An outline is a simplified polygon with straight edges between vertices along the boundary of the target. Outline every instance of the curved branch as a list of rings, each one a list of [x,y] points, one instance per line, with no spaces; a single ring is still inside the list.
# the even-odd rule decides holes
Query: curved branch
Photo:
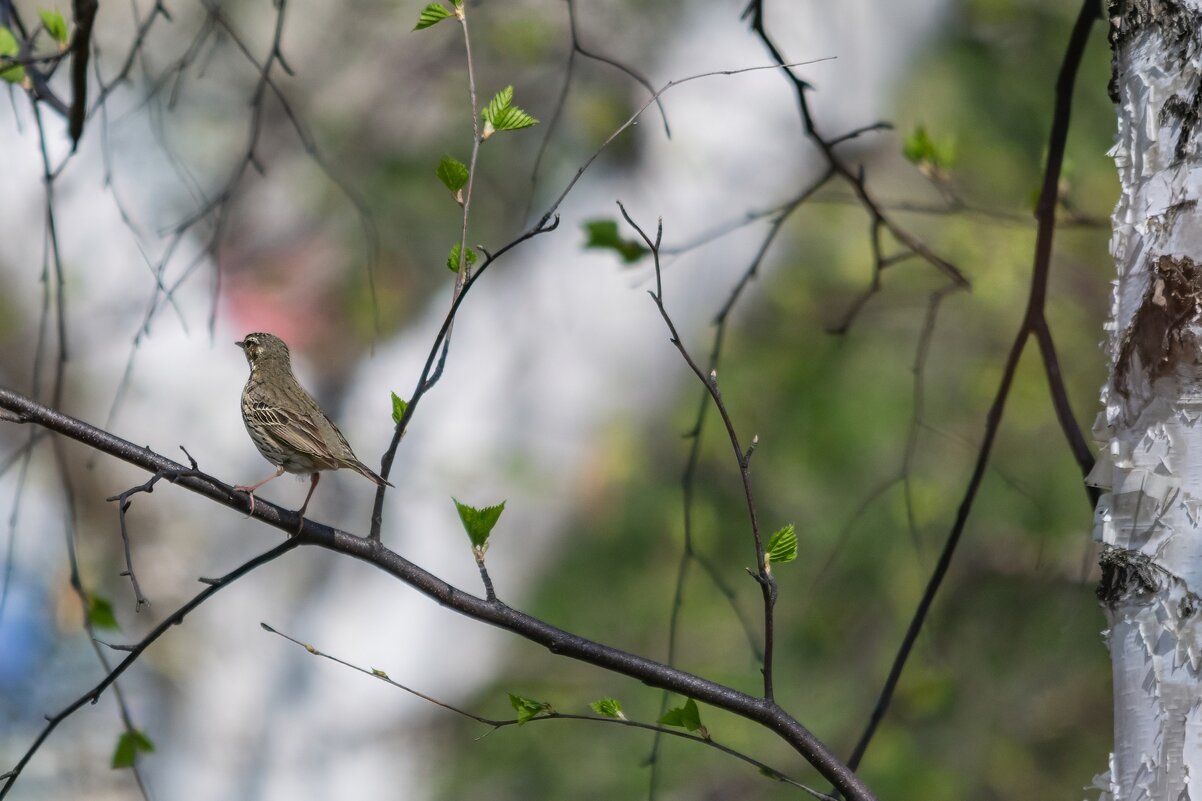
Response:
[[[274,548],[244,563],[237,568],[218,579],[209,581],[207,587],[165,619],[136,644],[128,647],[123,646],[116,649],[128,651],[128,655],[118,664],[97,684],[59,712],[47,718],[46,725],[12,770],[0,776],[5,782],[0,789],[0,799],[4,798],[12,788],[26,766],[57,726],[85,705],[96,702],[105,690],[140,657],[145,650],[174,626],[182,623],[185,616],[217,592],[248,573],[297,547],[300,543],[295,540],[287,540]]]
[[[401,581],[444,606],[473,619],[494,625],[547,648],[550,652],[590,664],[711,705],[757,723],[776,733],[850,800],[873,801],[876,796],[821,740],[772,700],[751,695],[635,654],[578,636],[497,601],[480,598],[463,591],[385,547],[379,539],[359,536],[321,524],[264,501],[257,501],[252,517],[287,532],[298,531],[297,535],[268,553],[277,555],[297,545],[312,545],[361,560]],[[0,407],[14,413],[16,421],[37,424],[148,471],[179,471],[182,475],[174,483],[235,510],[246,511],[249,505],[246,495],[210,476],[193,471],[154,452],[43,405],[10,389],[0,387]]]
[[[1034,334],[1041,345],[1059,420],[1073,443],[1072,431],[1081,436],[1067,405],[1065,389],[1060,380],[1045,316],[1046,293],[1055,223],[1056,195],[1069,126],[1073,85],[1093,22],[1100,16],[1094,0],[1084,0],[1069,41],[1056,85],[1055,108],[1049,146],[1049,154],[1037,211],[1039,227],[1028,305],[1021,325],[1011,346],[994,399],[987,415],[985,433],[972,474],[942,551],[908,627],[867,725],[847,763],[854,768],[858,765],[887,710],[910,653],[953,558],[983,479],[1017,368],[1028,338]],[[1074,452],[1080,463],[1080,453],[1075,445]],[[1087,473],[1086,463],[1081,462],[1082,470]]]

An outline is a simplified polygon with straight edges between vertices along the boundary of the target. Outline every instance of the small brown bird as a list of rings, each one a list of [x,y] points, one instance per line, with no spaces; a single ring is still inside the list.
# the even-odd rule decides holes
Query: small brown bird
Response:
[[[268,333],[251,333],[235,344],[243,349],[251,371],[241,397],[242,416],[250,437],[262,455],[278,468],[273,474],[252,485],[237,485],[233,489],[249,493],[251,515],[255,504],[254,492],[264,484],[284,473],[311,474],[311,486],[299,513],[302,526],[305,511],[320,478],[320,471],[351,468],[381,486],[392,485],[357,459],[343,435],[293,375],[288,347],[280,338]]]

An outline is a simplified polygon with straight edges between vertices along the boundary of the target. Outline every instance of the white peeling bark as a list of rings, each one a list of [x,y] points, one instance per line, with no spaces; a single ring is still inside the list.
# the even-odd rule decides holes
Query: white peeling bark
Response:
[[[1118,104],[1118,138],[1113,152],[1123,190],[1113,217],[1112,251],[1117,268],[1109,342],[1112,370],[1095,434],[1106,444],[1090,481],[1103,489],[1096,516],[1095,536],[1102,544],[1103,580],[1098,592],[1111,624],[1106,634],[1113,662],[1115,702],[1115,745],[1108,772],[1095,780],[1103,798],[1115,801],[1202,799],[1202,604],[1197,593],[1202,586],[1202,365],[1199,355],[1202,327],[1202,215],[1197,203],[1202,187],[1202,164],[1196,131],[1202,90],[1199,68],[1202,0],[1111,0],[1108,10],[1116,70],[1111,90]],[[1197,776],[1200,786],[1191,790],[1191,778]]]

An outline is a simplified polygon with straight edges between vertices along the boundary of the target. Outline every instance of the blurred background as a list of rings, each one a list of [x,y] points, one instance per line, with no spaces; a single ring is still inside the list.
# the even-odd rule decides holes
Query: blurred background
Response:
[[[264,329],[290,342],[297,371],[367,464],[376,466],[392,432],[390,391],[408,398],[451,299],[447,252],[459,235],[460,209],[433,173],[444,154],[467,163],[472,139],[461,31],[453,21],[411,33],[422,3],[287,3],[280,46],[289,67],[259,86],[280,7],[261,0],[227,5],[173,3],[150,24],[127,77],[89,119],[80,147],[53,182],[68,346],[62,409],[175,459],[184,445],[204,470],[232,484],[256,481],[270,470],[246,436],[237,407],[247,365],[232,341]],[[1078,3],[1001,0],[804,3],[767,2],[767,28],[789,60],[831,59],[801,68],[819,129],[828,136],[887,119],[895,129],[862,135],[840,149],[892,215],[973,282],[941,303],[928,354],[915,364],[931,295],[944,279],[916,259],[894,265],[846,334],[829,333],[872,279],[869,220],[845,184],[832,183],[788,219],[733,316],[718,374],[742,440],[760,437],[752,469],[763,527],[798,526],[799,560],[779,568],[777,690],[780,703],[842,755],[858,737],[959,504],[1026,295],[1034,245],[1033,207],[1052,113],[1052,84]],[[701,390],[674,349],[650,299],[651,265],[586,246],[585,222],[618,218],[617,200],[649,231],[663,218],[666,303],[694,356],[709,353],[713,318],[769,233],[763,212],[796,197],[825,167],[803,132],[790,84],[773,70],[688,82],[662,97],[671,138],[654,106],[604,151],[561,206],[562,223],[492,266],[461,310],[444,379],[421,404],[392,471],[384,543],[469,592],[481,588],[451,497],[479,506],[508,502],[487,557],[501,599],[584,636],[663,660],[683,537],[681,482]],[[661,694],[462,619],[371,569],[304,548],[225,589],[149,650],[121,682],[133,720],[156,747],[137,761],[151,799],[646,798],[651,735],[597,724],[552,721],[494,732],[323,659],[259,628],[260,621],[331,654],[483,715],[509,717],[508,691],[583,714],[597,697],[618,697],[632,720],[657,719]],[[1111,737],[1110,690],[1085,492],[1053,415],[1038,355],[1028,348],[965,540],[861,773],[882,799],[1045,798],[1075,795],[1105,770]],[[0,773],[18,760],[44,720],[102,678],[70,580],[69,540],[87,596],[114,611],[101,639],[132,643],[201,588],[196,577],[219,575],[277,542],[281,535],[167,485],[135,498],[128,517],[135,570],[151,605],[136,611],[112,497],[146,476],[69,442],[70,505],[46,440],[21,459],[30,430],[2,424],[0,448]],[[623,72],[577,54],[559,112],[572,40],[564,0],[467,4],[481,102],[508,85],[540,126],[495,136],[482,146],[468,241],[496,250],[540,216],[599,144],[649,97]],[[1048,312],[1077,419],[1088,429],[1106,369],[1098,346],[1109,303],[1108,215],[1116,198],[1107,46],[1099,23],[1082,68],[1067,156]],[[1,120],[0,384],[49,399],[55,370],[56,284],[49,260],[38,126],[24,93],[12,89]],[[759,620],[759,590],[743,569],[755,561],[736,466],[716,416],[705,424],[693,514],[695,544],[734,591],[733,602],[694,563],[682,594],[679,665],[753,693],[760,673],[739,616]],[[575,7],[579,43],[663,85],[672,78],[770,63],[735,2],[591,0]],[[10,798],[138,798],[131,771],[108,768],[122,726],[111,692],[64,723],[32,761]],[[667,739],[659,756],[656,798],[775,798],[798,793],[708,749]],[[771,734],[704,706],[701,717],[714,737],[822,789],[822,780]],[[324,479],[309,514],[354,533],[366,533],[373,487],[353,473]],[[151,5],[100,9],[94,68],[105,83],[120,71]],[[939,164],[910,162],[902,152],[921,126],[940,152]],[[296,509],[308,485],[282,477],[259,495]],[[51,164],[70,151],[62,120],[42,112]]]

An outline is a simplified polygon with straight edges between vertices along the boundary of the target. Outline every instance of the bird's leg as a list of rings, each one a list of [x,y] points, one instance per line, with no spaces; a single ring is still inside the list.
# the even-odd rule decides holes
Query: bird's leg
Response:
[[[255,507],[255,499],[254,492],[260,487],[271,480],[280,476],[285,472],[284,466],[280,466],[275,472],[262,480],[251,485],[236,485],[232,488],[236,491],[246,492],[249,497],[249,510],[248,517],[253,515]]]
[[[303,527],[304,517],[304,513],[320,479],[320,473],[316,472],[311,474],[311,485],[308,493],[298,513],[299,520],[296,534],[299,534]]]

